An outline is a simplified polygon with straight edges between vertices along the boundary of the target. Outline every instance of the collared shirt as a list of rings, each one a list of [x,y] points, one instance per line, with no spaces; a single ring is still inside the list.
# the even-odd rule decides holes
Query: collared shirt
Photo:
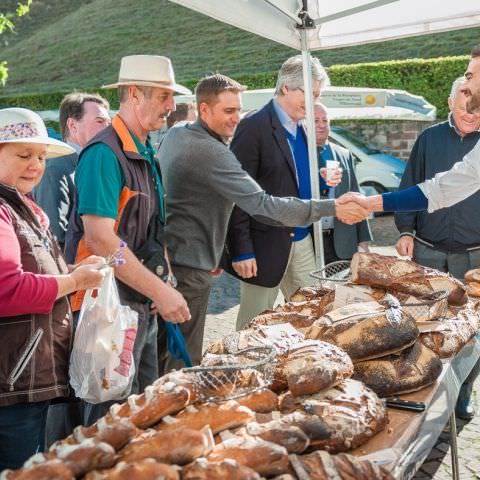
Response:
[[[95,143],[82,151],[81,160],[78,165],[75,177],[75,182],[78,193],[78,211],[80,215],[88,214],[117,219],[120,195],[125,182],[124,175],[116,156],[112,149],[104,143]],[[139,154],[148,161],[151,168],[151,172],[155,180],[155,185],[159,198],[162,221],[164,218],[164,199],[163,188],[159,168],[156,161],[154,150],[148,138],[145,145],[131,132],[130,133]]]
[[[302,131],[302,127],[300,122],[295,122],[286,112],[275,98],[273,100],[273,107],[285,131],[286,138],[290,148],[295,167],[296,179],[299,192],[299,198],[304,199],[311,199],[311,187],[310,172],[308,156],[308,148],[305,137],[297,138],[298,133]],[[309,226],[303,226],[294,228],[294,241],[299,241],[304,239],[309,233]],[[301,153],[294,154],[296,151]],[[303,139],[303,143],[299,142]]]

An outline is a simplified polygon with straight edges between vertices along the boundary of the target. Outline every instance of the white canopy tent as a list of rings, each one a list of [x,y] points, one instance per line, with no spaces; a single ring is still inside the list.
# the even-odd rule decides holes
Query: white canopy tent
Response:
[[[476,0],[456,0],[452,2],[439,2],[435,0],[244,0],[170,0],[173,2],[250,32],[289,46],[302,52],[303,57],[306,98],[306,120],[309,131],[313,131],[313,99],[311,85],[310,51],[376,42],[411,36],[476,26],[480,25],[480,2]],[[309,135],[308,140],[312,191],[313,197],[318,197],[319,184],[314,135]],[[318,268],[323,266],[323,249],[320,222],[316,222],[314,231]]]

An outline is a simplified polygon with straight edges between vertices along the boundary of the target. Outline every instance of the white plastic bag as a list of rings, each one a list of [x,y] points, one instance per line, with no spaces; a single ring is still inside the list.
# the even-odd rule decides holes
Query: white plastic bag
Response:
[[[135,370],[133,358],[133,347],[137,331],[138,319],[138,314],[128,306],[121,305],[112,267],[107,267],[108,271],[96,298],[92,298],[92,290],[87,291],[81,308],[78,325],[75,334],[69,369],[70,383],[78,397],[94,404],[111,400],[119,400],[127,396],[130,392]]]

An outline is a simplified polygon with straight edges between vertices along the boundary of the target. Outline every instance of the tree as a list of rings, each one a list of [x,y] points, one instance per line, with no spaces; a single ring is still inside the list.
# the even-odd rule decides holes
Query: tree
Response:
[[[33,0],[23,0],[22,2],[18,2],[15,12],[5,13],[0,12],[0,35],[8,31],[12,32],[15,28],[14,23],[16,19],[23,16],[29,12],[30,6]],[[8,69],[6,61],[0,60],[0,86],[4,86],[6,82],[8,75]]]

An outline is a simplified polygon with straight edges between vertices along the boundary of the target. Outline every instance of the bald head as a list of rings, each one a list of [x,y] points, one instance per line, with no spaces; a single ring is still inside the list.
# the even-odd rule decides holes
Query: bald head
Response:
[[[325,106],[318,101],[314,106],[314,118],[315,122],[316,142],[318,146],[323,146],[327,142],[330,131],[330,123],[327,110]]]

